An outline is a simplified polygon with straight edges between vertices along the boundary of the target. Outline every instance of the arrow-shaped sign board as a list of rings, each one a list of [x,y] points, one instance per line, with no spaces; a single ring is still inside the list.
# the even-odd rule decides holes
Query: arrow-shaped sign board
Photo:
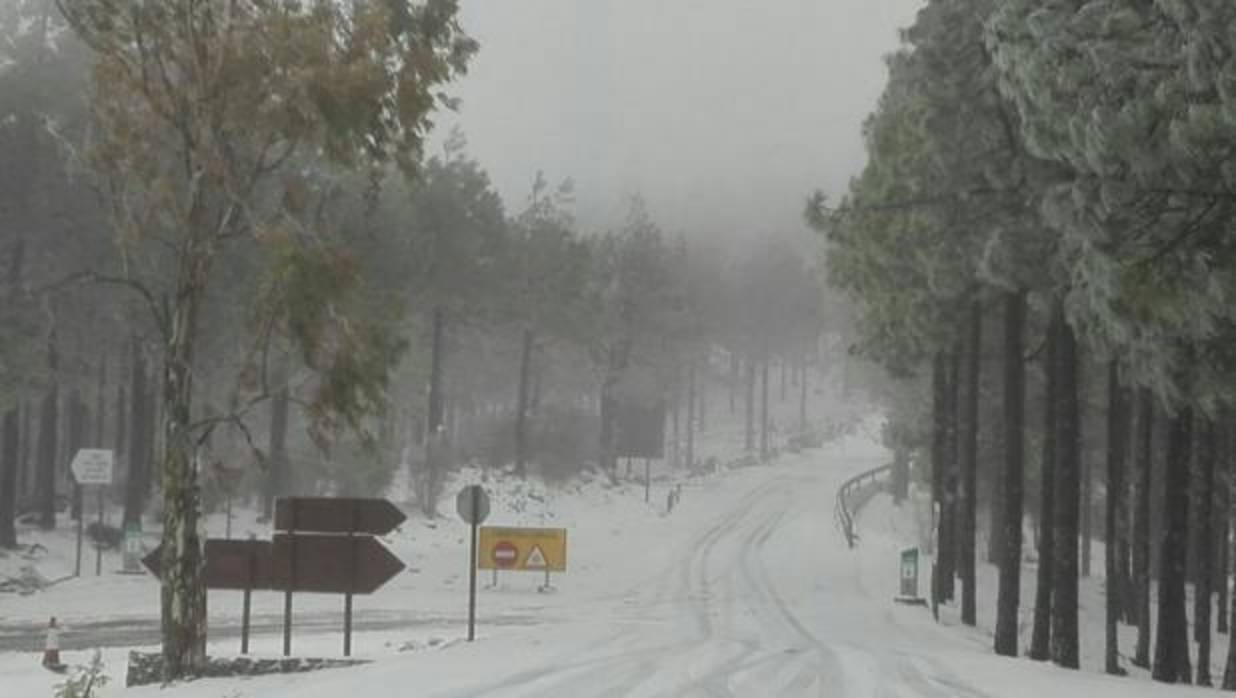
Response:
[[[112,483],[113,475],[113,451],[108,449],[78,449],[71,462],[70,469],[76,483],[83,486],[100,485],[108,485]]]
[[[205,584],[208,589],[256,590],[273,589],[271,569],[272,559],[272,542],[263,540],[240,540],[210,539],[205,542],[206,567],[205,572]],[[158,578],[161,571],[161,545],[142,559],[142,564]]]
[[[272,572],[273,587],[277,589],[307,592],[371,594],[403,570],[406,566],[378,540],[369,536],[293,535],[277,533],[274,537]]]
[[[288,531],[320,533],[350,533],[377,535],[384,535],[392,531],[406,520],[406,516],[388,500],[372,498],[293,497],[277,499],[274,526],[277,531]]]

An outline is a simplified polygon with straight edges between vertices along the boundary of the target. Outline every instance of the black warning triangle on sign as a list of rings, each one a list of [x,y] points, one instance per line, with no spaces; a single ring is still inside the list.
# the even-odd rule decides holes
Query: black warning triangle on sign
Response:
[[[547,561],[543,552],[539,546],[533,546],[527,557],[525,563],[525,567],[529,569],[543,569],[547,567]]]

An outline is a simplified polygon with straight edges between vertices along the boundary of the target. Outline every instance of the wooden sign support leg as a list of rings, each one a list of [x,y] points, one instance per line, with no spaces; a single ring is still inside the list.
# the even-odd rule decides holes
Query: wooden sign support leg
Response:
[[[291,519],[288,531],[288,543],[289,547],[287,580],[288,584],[285,590],[284,611],[283,656],[291,656],[292,611],[292,600],[293,590],[296,585],[295,573],[296,565],[296,543],[295,530],[297,526],[297,500],[293,499],[290,503],[291,513]]]
[[[255,552],[251,550],[248,559],[248,574],[247,583],[243,593],[242,621],[241,636],[241,655],[248,654],[249,644],[250,620],[251,614],[251,592],[255,581],[257,560]]]
[[[355,578],[357,565],[356,540],[355,533],[358,517],[357,504],[354,500],[351,507],[351,515],[348,534],[350,565],[349,563],[350,576],[347,590],[345,594],[344,623],[344,640],[343,653],[345,657],[351,657],[351,644],[353,613],[353,592],[356,582]]]

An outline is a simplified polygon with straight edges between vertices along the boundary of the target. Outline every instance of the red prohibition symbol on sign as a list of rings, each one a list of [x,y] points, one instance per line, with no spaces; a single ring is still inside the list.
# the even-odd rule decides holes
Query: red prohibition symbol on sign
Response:
[[[499,541],[494,546],[492,553],[493,559],[496,566],[502,568],[514,567],[518,558],[518,550],[514,544],[507,541]]]

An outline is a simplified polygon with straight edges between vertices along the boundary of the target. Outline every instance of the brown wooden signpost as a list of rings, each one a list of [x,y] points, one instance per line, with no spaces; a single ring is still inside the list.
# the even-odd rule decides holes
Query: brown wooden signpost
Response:
[[[388,501],[379,499],[311,498],[284,498],[276,501],[275,526],[279,531],[271,540],[240,540],[208,539],[205,544],[205,584],[207,589],[240,590],[244,592],[242,623],[242,654],[248,651],[250,608],[250,595],[253,590],[280,590],[285,592],[284,655],[290,655],[292,592],[341,593],[345,595],[345,620],[344,655],[351,656],[352,594],[371,594],[404,569],[404,564],[373,536],[386,534],[398,527],[406,517]],[[146,556],[142,562],[156,577],[161,573],[161,546]]]
[[[277,499],[274,528],[282,533],[275,534],[272,567],[273,582],[285,593],[283,654],[288,657],[291,653],[292,601],[294,591],[302,591],[345,594],[344,623],[344,656],[351,656],[352,595],[371,593],[404,569],[404,565],[373,537],[395,530],[407,517],[386,499],[301,497]]]

